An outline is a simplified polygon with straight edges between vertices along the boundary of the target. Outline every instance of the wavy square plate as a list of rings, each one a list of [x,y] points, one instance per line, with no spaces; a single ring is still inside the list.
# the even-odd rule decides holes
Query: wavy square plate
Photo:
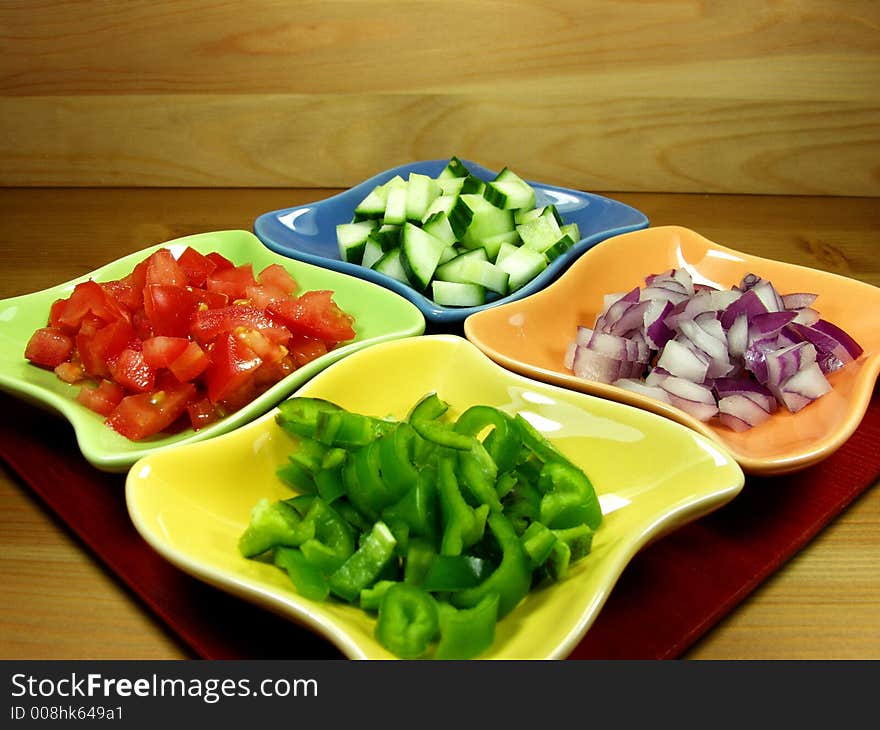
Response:
[[[294,394],[326,398],[352,410],[376,416],[404,418],[417,399],[434,390],[449,403],[453,418],[470,405],[483,403],[522,414],[590,475],[599,496],[605,520],[595,535],[592,552],[574,565],[566,581],[534,591],[498,624],[496,641],[487,658],[565,658],[591,625],[628,562],[645,544],[723,505],[739,494],[745,480],[741,469],[724,449],[695,431],[643,410],[528,379],[498,366],[462,337],[435,335],[383,343],[357,353],[327,368]],[[246,426],[219,438],[150,455],[134,465],[127,478],[126,495],[129,513],[138,532],[164,557],[193,576],[297,622],[328,638],[349,658],[393,658],[372,638],[375,619],[357,608],[333,601],[313,602],[299,597],[284,573],[269,564],[240,557],[236,545],[257,500],[287,498],[293,493],[278,481],[274,470],[286,461],[295,441],[276,424],[274,411]]]
[[[514,293],[490,303],[476,307],[448,307],[437,304],[410,286],[366,267],[340,260],[336,235],[336,224],[351,222],[355,206],[375,187],[398,175],[405,179],[413,172],[436,177],[449,161],[445,159],[410,163],[384,171],[337,195],[317,202],[266,213],[259,216],[254,223],[254,232],[270,249],[290,257],[354,275],[382,285],[400,294],[418,306],[428,321],[436,323],[462,322],[469,314],[529,295],[545,286],[582,253],[600,241],[614,235],[646,227],[649,221],[643,213],[620,202],[597,195],[533,182],[537,206],[553,203],[568,222],[577,222],[583,238],[530,282]],[[471,161],[462,160],[470,171],[484,181],[493,179],[496,173]]]
[[[334,362],[374,343],[421,334],[425,326],[424,318],[416,307],[393,292],[363,280],[287,258],[270,251],[249,231],[224,231],[194,235],[159,244],[126,256],[72,281],[41,291],[0,301],[0,389],[59,413],[72,424],[79,447],[86,459],[98,469],[115,472],[126,471],[138,458],[169,446],[208,439],[236,428],[268,410],[315,374]],[[74,400],[80,387],[62,382],[52,372],[29,364],[24,357],[26,344],[34,330],[45,325],[51,303],[56,299],[69,296],[76,283],[91,278],[104,281],[125,276],[138,263],[158,248],[169,247],[177,256],[188,245],[204,253],[216,250],[237,264],[252,262],[256,271],[272,263],[280,263],[295,277],[302,289],[331,289],[338,304],[355,317],[356,339],[299,368],[240,410],[198,431],[190,429],[171,435],[160,435],[138,442],[128,440],[105,425],[103,418]]]
[[[868,406],[880,368],[880,288],[830,273],[745,254],[715,243],[687,228],[668,226],[643,230],[609,239],[587,252],[554,285],[524,300],[473,315],[463,324],[466,337],[495,361],[515,371],[554,384],[631,404],[667,416],[725,445],[747,472],[765,475],[795,471],[822,460],[840,447],[858,426]],[[814,306],[822,316],[848,331],[864,349],[862,357],[828,377],[834,389],[795,415],[781,409],[765,423],[739,434],[717,423],[703,423],[672,406],[613,386],[578,378],[564,368],[563,355],[579,324],[591,325],[602,307],[603,294],[629,290],[644,283],[644,276],[676,267],[685,267],[697,281],[729,289],[751,271],[770,280],[781,293],[808,292],[819,294]]]

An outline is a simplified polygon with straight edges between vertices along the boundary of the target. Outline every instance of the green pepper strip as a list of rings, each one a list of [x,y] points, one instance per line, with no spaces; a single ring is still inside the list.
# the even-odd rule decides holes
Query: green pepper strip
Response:
[[[368,416],[343,410],[337,411],[323,411],[318,414],[316,438],[328,446],[336,446],[349,449],[369,444],[382,434],[388,432],[395,424]]]
[[[320,498],[316,498],[312,502],[303,522],[314,525],[314,537],[303,542],[299,547],[308,560],[326,574],[331,573],[341,566],[354,552],[355,547],[354,534],[350,526],[336,511]]]
[[[446,592],[459,591],[477,586],[490,575],[494,567],[491,562],[479,557],[467,555],[437,555],[432,561],[426,573],[421,587],[428,592]]]
[[[421,587],[430,568],[437,556],[436,550],[432,541],[422,538],[414,538],[409,541],[404,568],[404,582]]]
[[[278,405],[279,412],[275,419],[282,428],[292,434],[314,438],[317,431],[318,417],[321,412],[342,410],[338,405],[322,399],[302,397],[292,397]]]
[[[291,461],[276,469],[276,476],[286,485],[299,492],[313,494],[317,491],[317,486],[311,473],[298,463]]]
[[[438,463],[438,488],[443,528],[440,551],[444,555],[458,555],[467,547],[477,542],[483,535],[486,517],[489,511],[488,504],[473,508],[467,504],[459,488],[455,473],[453,458],[443,454]]]
[[[538,479],[538,487],[543,493],[541,500],[539,520],[549,528],[565,529],[585,523],[594,530],[600,525],[602,518],[601,508],[591,483],[582,471],[565,461],[553,461],[545,464]]]
[[[415,432],[409,424],[401,423],[395,429],[380,440],[380,465],[382,476],[388,489],[397,497],[402,496],[413,485],[417,482],[419,473],[412,461]]]
[[[497,472],[494,468],[495,464],[490,461],[492,468],[487,468],[485,461],[480,458],[479,451],[484,449],[477,441],[476,448],[470,451],[458,453],[458,467],[462,482],[467,490],[478,504],[486,504],[491,511],[502,511],[502,504],[495,487]]]
[[[557,539],[561,540],[569,547],[571,555],[571,561],[573,562],[582,558],[587,555],[591,551],[594,532],[587,524],[582,524],[571,528],[563,529],[555,529],[551,531]]]
[[[439,604],[440,639],[433,657],[438,660],[461,660],[475,658],[494,644],[496,623],[498,618],[499,594],[489,593],[475,607],[467,609],[456,609],[448,604]]]
[[[374,521],[378,519],[383,507],[390,503],[393,498],[386,488],[381,478],[378,451],[374,448],[375,443],[351,453],[342,469],[342,477],[345,488],[346,494],[352,505],[370,520]]]
[[[301,550],[294,548],[278,547],[274,555],[274,561],[277,566],[286,570],[298,593],[310,600],[321,601],[325,600],[329,594],[329,587],[321,570],[309,561]]]
[[[408,525],[411,535],[434,539],[439,532],[438,521],[438,490],[435,470],[426,468],[418,474],[416,482],[402,498],[382,511],[382,518],[390,523],[400,521]]]
[[[389,588],[397,583],[397,581],[389,580],[379,580],[371,587],[362,589],[359,595],[359,604],[361,609],[368,611],[378,611],[383,597]]]
[[[448,409],[448,404],[441,400],[435,391],[423,397],[412,409],[409,415],[409,422],[435,420],[444,414]]]
[[[375,632],[376,638],[383,646],[397,656],[404,659],[415,659],[423,655],[437,634],[439,627],[439,620],[437,606],[432,596],[415,586],[405,583],[398,583],[391,586],[386,590],[381,602]]]
[[[508,415],[494,407],[482,405],[475,405],[465,410],[457,420],[454,427],[457,432],[475,437],[489,426],[493,430],[483,439],[483,444],[494,462],[498,472],[506,472],[514,467],[518,458],[521,441],[521,436]]]
[[[361,590],[372,585],[395,555],[396,540],[386,524],[378,520],[373,526],[359,547],[328,579],[331,592],[342,599],[350,602],[358,598]]]
[[[314,535],[314,525],[303,521],[295,509],[283,501],[271,502],[267,499],[261,499],[251,511],[249,524],[240,538],[238,544],[240,553],[245,557],[255,557],[278,545],[296,547]]]
[[[412,425],[416,432],[424,439],[440,446],[462,451],[467,451],[473,448],[476,438],[455,432],[449,424],[427,420],[413,420]]]
[[[532,571],[528,558],[510,521],[501,513],[493,513],[488,516],[488,524],[502,551],[501,562],[492,574],[478,586],[450,594],[450,601],[454,606],[462,608],[473,607],[489,594],[495,592],[499,594],[498,618],[502,617],[512,610],[529,592],[531,585]]]
[[[557,534],[552,531],[540,522],[532,522],[519,538],[533,568],[541,566],[551,555],[554,545],[559,538]]]

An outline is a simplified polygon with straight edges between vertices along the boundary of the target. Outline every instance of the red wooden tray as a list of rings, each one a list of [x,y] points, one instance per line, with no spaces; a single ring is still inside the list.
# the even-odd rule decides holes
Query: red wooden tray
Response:
[[[627,567],[593,626],[569,657],[577,659],[675,659],[880,478],[880,396],[876,391],[861,426],[842,448],[822,463],[795,474],[765,478],[748,477],[742,493],[730,504],[647,547]],[[80,455],[69,424],[4,394],[0,394],[0,456],[89,549],[169,627],[198,657],[210,659],[326,659],[343,657],[329,642],[292,623],[195,580],[165,561],[144,542],[130,522],[124,501],[124,476],[95,471]]]

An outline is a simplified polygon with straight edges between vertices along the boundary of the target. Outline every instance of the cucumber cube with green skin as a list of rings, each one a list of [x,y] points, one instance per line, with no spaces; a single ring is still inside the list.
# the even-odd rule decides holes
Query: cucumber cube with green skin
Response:
[[[439,178],[466,178],[470,173],[466,166],[456,156],[452,156],[444,169],[438,175]]]
[[[453,230],[449,221],[448,214],[444,212],[437,212],[425,220],[422,226],[423,229],[443,241],[450,246],[457,242],[457,238]]]
[[[404,227],[401,242],[401,260],[408,279],[413,286],[422,291],[427,289],[433,278],[441,257],[449,245],[426,231],[411,223],[407,223]]]
[[[373,264],[371,268],[376,271],[406,284],[410,283],[401,260],[401,248],[396,248],[385,253],[378,261]]]
[[[530,281],[547,267],[548,262],[544,254],[525,247],[520,247],[505,256],[497,266],[509,274],[509,292],[515,291]]]
[[[400,185],[389,188],[388,192],[383,220],[384,224],[399,225],[403,225],[406,221],[407,185]]]
[[[442,191],[437,181],[426,175],[415,173],[411,173],[407,182],[406,191],[406,218],[410,221],[421,221],[430,205],[441,195]]]
[[[548,205],[540,207],[515,211],[515,221],[518,225],[526,223],[539,217],[549,209],[561,227],[565,222],[554,204],[548,204]]]
[[[575,242],[568,235],[564,235],[559,240],[543,252],[548,261],[552,261],[559,256],[563,254],[574,246]]]
[[[560,228],[561,232],[571,238],[573,242],[577,242],[581,240],[581,236],[578,224],[575,222],[568,224],[560,224]]]
[[[482,246],[487,251],[490,261],[496,263],[502,245],[509,244],[519,248],[521,241],[518,233],[514,230],[509,232],[499,234],[494,236],[490,236],[482,240]]]
[[[500,246],[494,262],[496,265],[500,265],[504,258],[519,249],[519,246],[512,243],[503,242]]]
[[[508,292],[510,275],[500,267],[488,261],[473,261],[467,263],[463,270],[464,283],[474,283],[500,295],[504,295]]]
[[[379,224],[374,220],[365,220],[356,222],[339,224],[335,227],[340,257],[344,261],[359,264],[362,258],[365,244],[370,234]]]
[[[367,240],[363,251],[363,255],[360,264],[365,267],[372,267],[385,253],[379,241],[371,235]]]
[[[374,188],[368,194],[355,208],[354,213],[355,220],[376,219],[383,218],[387,201],[388,189],[387,185],[381,185]]]
[[[437,182],[442,191],[441,196],[452,196],[457,197],[462,192],[462,188],[465,182],[466,178],[464,177],[455,178],[454,176],[449,178],[438,178]]]
[[[438,304],[445,306],[478,306],[484,304],[486,300],[486,290],[479,285],[456,282],[449,282],[436,279],[432,283],[432,299]]]
[[[426,223],[430,218],[439,213],[443,213],[448,215],[452,208],[456,203],[459,196],[456,194],[442,194],[430,204],[423,217],[423,223]]]
[[[523,246],[534,251],[543,252],[558,241],[563,235],[559,225],[551,211],[546,210],[540,216],[528,222],[515,227],[523,242]]]
[[[472,283],[465,277],[465,271],[468,265],[473,262],[488,262],[488,256],[484,248],[479,248],[466,251],[440,266],[435,270],[435,278],[446,281],[462,283]]]

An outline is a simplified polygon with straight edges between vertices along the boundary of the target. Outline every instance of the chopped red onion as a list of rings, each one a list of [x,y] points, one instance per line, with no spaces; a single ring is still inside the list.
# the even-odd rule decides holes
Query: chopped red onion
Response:
[[[794,413],[831,389],[825,375],[861,356],[862,349],[849,334],[823,319],[813,307],[817,295],[805,292],[781,295],[769,280],[750,273],[728,291],[695,282],[687,269],[679,268],[646,277],[644,287],[604,297],[603,310],[592,327],[579,326],[564,355],[565,366],[579,376],[603,382],[669,403],[704,421],[714,418],[731,429],[741,431],[762,423],[782,405]]]

